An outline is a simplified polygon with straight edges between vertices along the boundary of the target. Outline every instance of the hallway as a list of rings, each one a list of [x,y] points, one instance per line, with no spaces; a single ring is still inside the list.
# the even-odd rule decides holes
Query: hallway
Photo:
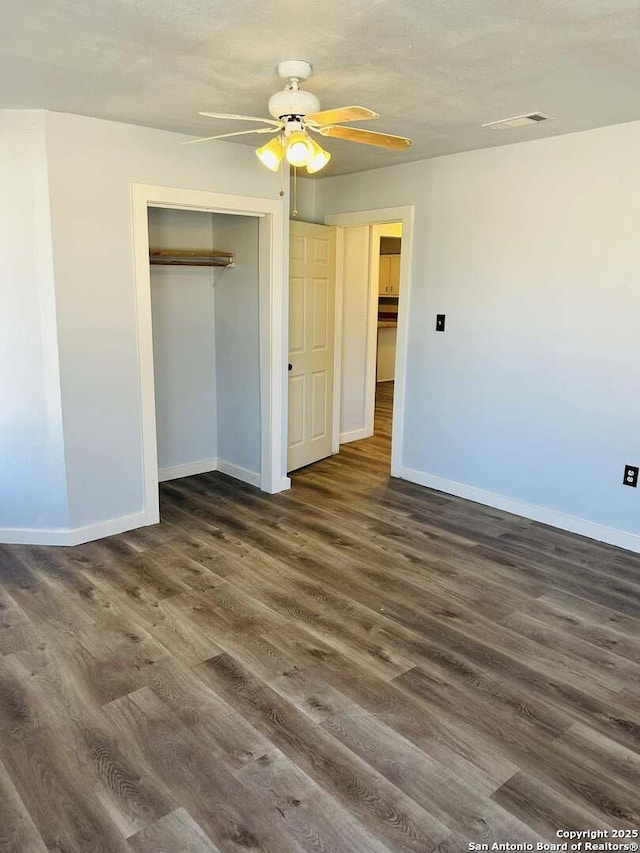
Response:
[[[376,388],[375,417],[374,430],[374,434],[390,441],[391,437],[394,385],[394,381],[378,382]]]

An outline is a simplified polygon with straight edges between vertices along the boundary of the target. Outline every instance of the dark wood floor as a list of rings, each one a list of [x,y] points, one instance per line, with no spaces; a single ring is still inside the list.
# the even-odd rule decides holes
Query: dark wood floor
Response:
[[[468,850],[469,842],[555,842],[557,829],[631,828],[639,826],[640,636],[640,560],[637,556],[388,477],[391,385],[382,386],[376,437],[345,446],[339,455],[295,474],[291,492],[271,497],[216,473],[162,485],[162,525],[70,549],[2,546],[0,553],[0,849],[18,851],[167,851],[383,853]]]

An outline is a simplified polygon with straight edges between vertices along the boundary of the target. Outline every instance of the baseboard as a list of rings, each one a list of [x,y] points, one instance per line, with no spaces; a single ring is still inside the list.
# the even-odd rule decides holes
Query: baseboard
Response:
[[[491,507],[573,533],[634,552],[640,553],[640,535],[621,530],[543,507],[525,502],[444,478],[401,466],[393,475],[405,480]]]
[[[261,483],[261,475],[257,472],[250,470],[226,461],[219,459],[217,463],[217,470],[232,477],[254,486],[260,487]]]
[[[158,469],[158,481],[162,482],[170,480],[218,470],[218,459],[207,459],[185,464],[167,467]]]
[[[159,482],[211,472],[219,471],[244,482],[259,487],[261,483],[261,475],[258,473],[221,459],[207,459],[191,463],[159,469],[158,474]]]
[[[136,513],[77,528],[56,528],[52,529],[40,528],[0,528],[0,544],[74,546],[139,528],[159,523],[160,519],[157,514],[143,512]],[[222,460],[211,459],[183,465],[159,469],[159,482],[217,470],[242,481],[259,487],[261,483],[260,474]],[[290,488],[290,483],[287,477],[283,479],[282,488]]]
[[[39,545],[69,545],[70,530],[67,528],[56,528],[52,529],[42,528],[0,528],[0,544]]]
[[[0,528],[0,543],[5,544],[40,545],[74,546],[145,526],[159,523],[158,515],[140,512],[86,526],[75,528],[41,529],[20,529]]]
[[[365,439],[370,437],[373,433],[365,428],[359,428],[361,429],[353,430],[348,432],[340,433],[339,438],[339,443],[342,444]]]

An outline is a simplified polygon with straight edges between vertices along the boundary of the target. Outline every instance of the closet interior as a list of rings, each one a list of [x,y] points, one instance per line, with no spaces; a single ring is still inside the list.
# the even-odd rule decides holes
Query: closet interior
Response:
[[[250,482],[259,482],[261,461],[260,428],[258,217],[152,207],[148,213],[158,467],[160,481],[219,469]]]

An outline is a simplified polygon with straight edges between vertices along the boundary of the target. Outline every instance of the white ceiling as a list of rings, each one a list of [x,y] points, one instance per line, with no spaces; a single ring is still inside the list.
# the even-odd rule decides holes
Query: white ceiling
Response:
[[[440,155],[640,119],[640,0],[316,0],[71,0],[27,0],[6,5],[0,35],[0,108],[42,108],[88,115],[200,135],[243,129],[247,127],[198,117],[198,109],[267,115],[267,100],[282,84],[275,71],[276,62],[290,57],[310,60],[315,74],[305,85],[319,95],[323,108],[359,104],[381,113],[381,119],[361,126],[412,137],[415,144],[405,153],[390,152],[338,140],[326,141],[334,157],[325,173],[341,174]],[[535,110],[558,116],[556,120],[507,132],[480,128],[481,123]],[[250,136],[240,140],[256,146],[265,138]]]

